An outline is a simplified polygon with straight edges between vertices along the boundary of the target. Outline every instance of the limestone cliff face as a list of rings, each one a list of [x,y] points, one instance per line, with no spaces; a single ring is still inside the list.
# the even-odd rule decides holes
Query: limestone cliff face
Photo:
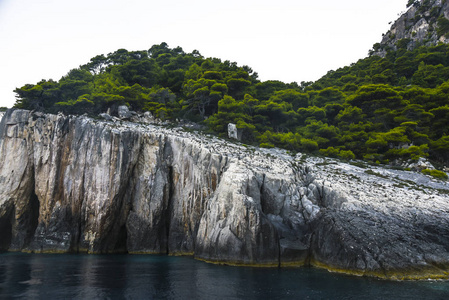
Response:
[[[148,126],[124,125],[97,121],[83,117],[70,117],[50,115],[32,115],[29,111],[16,110],[7,112],[1,123],[0,156],[0,219],[3,249],[43,252],[76,252],[103,253],[118,252],[192,254],[202,259],[249,264],[279,264],[280,248],[279,241],[281,237],[274,224],[283,222],[283,218],[296,225],[305,226],[311,217],[305,218],[302,210],[301,193],[307,193],[307,188],[291,179],[292,171],[287,162],[274,169],[258,155],[244,157],[241,149],[237,151],[218,140],[203,139],[196,135]],[[313,196],[310,204],[320,211]],[[280,218],[270,222],[270,215]],[[253,164],[252,159],[260,160],[259,164]],[[296,213],[299,217],[289,218]]]
[[[397,19],[392,25],[389,31],[383,36],[382,41],[378,44],[374,45],[374,51],[371,53],[377,55],[384,57],[389,48],[396,50],[398,47],[398,42],[401,41],[407,50],[411,50],[420,45],[436,45],[441,42],[444,43],[449,43],[449,32],[441,26],[438,19],[443,18],[449,22],[449,2],[445,0],[419,0],[409,7],[410,8]]]
[[[142,124],[97,121],[86,117],[35,114],[22,110],[9,110],[0,122],[0,249],[14,251],[112,253],[117,252],[189,255],[208,261],[233,264],[279,266],[313,264],[323,266],[333,270],[384,277],[406,276],[410,277],[447,276],[449,256],[449,186],[443,182],[435,182],[422,175],[403,173],[391,175],[392,181],[387,181],[387,175],[377,178],[374,171],[366,172],[359,168],[338,162],[308,158],[292,157],[281,152],[243,147],[214,138],[186,132],[179,128],[168,129]],[[404,182],[420,180],[418,189],[392,183],[402,177]]]

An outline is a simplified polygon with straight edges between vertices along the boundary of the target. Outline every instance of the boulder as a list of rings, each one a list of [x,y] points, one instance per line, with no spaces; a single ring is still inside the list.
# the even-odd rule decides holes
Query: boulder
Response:
[[[125,120],[131,118],[133,114],[130,112],[128,107],[124,105],[118,107],[118,114],[119,118]]]
[[[99,114],[100,117],[108,121],[112,121],[112,116],[108,115],[110,114],[104,113],[100,113],[102,114]]]
[[[240,141],[242,136],[242,131],[236,127],[236,124],[230,123],[228,125],[228,136],[230,139],[234,139]]]

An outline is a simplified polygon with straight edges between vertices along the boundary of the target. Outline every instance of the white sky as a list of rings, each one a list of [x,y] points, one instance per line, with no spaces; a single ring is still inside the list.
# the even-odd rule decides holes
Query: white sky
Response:
[[[11,107],[15,101],[14,89],[28,83],[34,84],[43,79],[58,80],[70,70],[88,62],[93,57],[100,54],[107,54],[121,48],[129,50],[148,50],[152,45],[166,42],[172,48],[180,45],[187,53],[197,49],[204,57],[216,57],[249,66],[258,73],[261,80],[279,80],[287,82],[315,81],[329,71],[348,65],[366,56],[373,44],[380,41],[382,36],[390,27],[389,22],[397,19],[401,11],[405,11],[407,0],[270,0],[225,0],[219,1],[207,0],[71,0],[0,0],[0,106]]]

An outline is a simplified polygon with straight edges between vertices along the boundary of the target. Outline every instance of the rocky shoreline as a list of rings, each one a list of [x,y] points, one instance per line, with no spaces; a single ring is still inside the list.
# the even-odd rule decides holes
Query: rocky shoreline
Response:
[[[344,273],[394,279],[449,278],[449,183],[418,173],[308,156],[300,154],[292,156],[284,151],[273,149],[261,149],[234,143],[176,127],[172,128],[132,122],[97,120],[83,116],[45,115],[22,110],[8,110],[0,122],[0,250],[11,251],[85,253],[155,253],[175,255],[191,255],[200,260],[226,264],[260,266],[290,266],[313,265]]]

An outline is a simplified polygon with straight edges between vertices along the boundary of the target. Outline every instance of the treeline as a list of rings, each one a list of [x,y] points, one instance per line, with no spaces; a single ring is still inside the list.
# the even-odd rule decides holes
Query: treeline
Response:
[[[36,84],[28,84],[15,90],[18,96],[16,107],[54,112],[62,111],[67,114],[97,114],[109,110],[114,113],[118,106],[124,104],[137,111],[149,111],[161,119],[188,119],[205,124],[218,135],[226,135],[228,123],[235,123],[243,133],[243,141],[267,147],[279,147],[294,151],[318,152],[324,155],[349,159],[356,158],[385,163],[398,159],[416,159],[420,157],[429,157],[435,161],[449,162],[449,45],[417,48],[413,51],[406,51],[401,45],[407,43],[399,41],[397,51],[389,51],[386,57],[371,56],[349,66],[329,73],[316,82],[288,83],[277,81],[260,81],[251,68],[215,58],[204,58],[197,50],[187,54],[179,47],[172,49],[165,43],[153,46],[147,51],[129,51],[121,49],[106,56],[100,55],[91,59],[89,63],[72,70],[58,81],[44,80]]]

